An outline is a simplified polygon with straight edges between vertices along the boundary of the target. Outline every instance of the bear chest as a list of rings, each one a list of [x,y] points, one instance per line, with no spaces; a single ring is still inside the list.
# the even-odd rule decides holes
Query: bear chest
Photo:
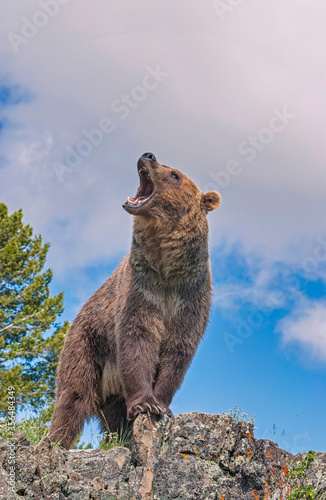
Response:
[[[169,320],[179,314],[183,308],[184,302],[182,295],[179,291],[173,290],[157,290],[145,289],[143,291],[145,299],[153,305],[154,305],[164,320]]]

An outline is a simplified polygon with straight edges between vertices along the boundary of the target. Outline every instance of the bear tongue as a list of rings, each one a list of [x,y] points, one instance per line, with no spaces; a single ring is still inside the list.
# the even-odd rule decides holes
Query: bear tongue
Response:
[[[127,203],[129,203],[135,205],[141,204],[145,201],[152,195],[153,191],[153,184],[149,175],[145,176],[142,176],[140,185],[135,196],[131,198],[128,197]]]

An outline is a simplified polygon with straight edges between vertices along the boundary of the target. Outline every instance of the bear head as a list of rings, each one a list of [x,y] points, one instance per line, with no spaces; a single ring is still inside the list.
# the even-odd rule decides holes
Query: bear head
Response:
[[[184,174],[178,170],[159,163],[153,153],[144,153],[138,160],[137,167],[140,180],[140,184],[134,197],[130,198],[123,204],[123,208],[132,215],[150,218],[170,219],[178,220],[186,215],[193,213],[205,215],[219,206],[221,199],[219,193],[212,191],[204,193]]]

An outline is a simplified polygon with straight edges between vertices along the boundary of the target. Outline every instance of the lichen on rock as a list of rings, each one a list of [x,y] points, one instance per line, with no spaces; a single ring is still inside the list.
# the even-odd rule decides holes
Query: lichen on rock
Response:
[[[244,500],[285,500],[290,491],[289,469],[291,462],[298,463],[304,455],[293,456],[271,441],[254,439],[252,423],[236,422],[230,416],[199,413],[192,412],[174,417],[139,415],[133,425],[133,452],[126,448],[119,447],[108,450],[68,450],[55,446],[46,438],[36,446],[30,445],[23,435],[19,434],[12,439],[16,452],[15,465],[16,479],[14,493],[9,488],[9,469],[10,443],[0,438],[0,499],[7,500],[23,497],[33,499],[113,499],[158,500],[181,499]],[[326,453],[316,453],[314,466],[309,472],[309,481],[318,489],[316,500],[326,499]]]

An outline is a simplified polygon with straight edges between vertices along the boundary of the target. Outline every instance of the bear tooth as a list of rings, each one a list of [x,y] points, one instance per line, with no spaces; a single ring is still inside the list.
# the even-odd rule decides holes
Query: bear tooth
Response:
[[[133,204],[137,204],[138,203],[138,199],[134,201],[129,198],[129,195],[127,201],[128,202]]]

